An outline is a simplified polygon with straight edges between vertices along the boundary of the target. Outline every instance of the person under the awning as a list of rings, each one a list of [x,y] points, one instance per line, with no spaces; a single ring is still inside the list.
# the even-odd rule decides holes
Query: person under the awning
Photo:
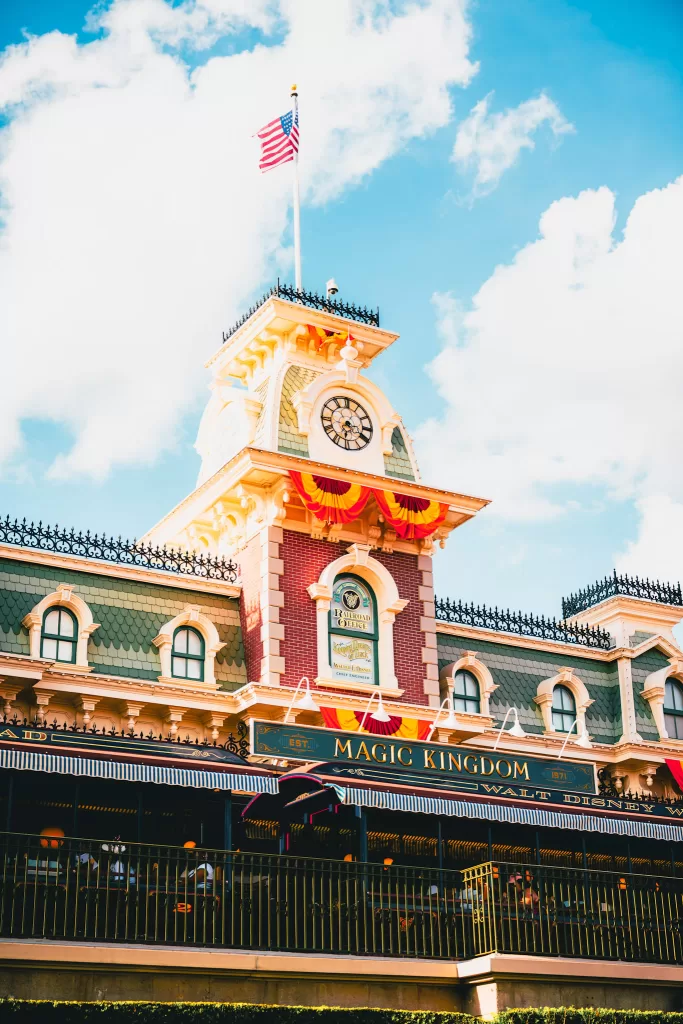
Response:
[[[184,843],[184,849],[188,851],[188,865],[181,873],[180,878],[182,882],[187,884],[197,892],[211,892],[213,888],[214,868],[208,861],[205,854],[196,850],[196,842],[191,840]]]

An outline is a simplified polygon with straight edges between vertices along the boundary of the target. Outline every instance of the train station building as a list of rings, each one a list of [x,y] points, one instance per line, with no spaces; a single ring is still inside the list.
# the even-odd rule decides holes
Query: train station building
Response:
[[[466,1010],[486,1017],[507,1006],[565,1005],[679,1009],[683,972],[683,654],[672,631],[683,616],[681,587],[613,575],[559,601],[557,620],[472,606],[454,578],[447,594],[434,596],[433,564],[452,533],[484,510],[489,498],[445,491],[438,480],[423,481],[401,414],[365,373],[398,339],[372,310],[277,285],[228,332],[210,361],[211,391],[195,443],[201,463],[196,487],[136,544],[5,520],[0,525],[0,994],[25,998],[183,999]]]

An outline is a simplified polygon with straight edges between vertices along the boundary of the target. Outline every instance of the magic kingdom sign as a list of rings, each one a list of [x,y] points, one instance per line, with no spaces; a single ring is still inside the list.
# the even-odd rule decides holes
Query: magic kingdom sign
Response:
[[[252,722],[251,747],[252,753],[305,762],[308,770],[324,780],[353,784],[381,784],[427,790],[455,795],[470,795],[476,798],[571,811],[592,811],[672,822],[683,821],[683,802],[646,800],[628,796],[610,796],[597,793],[595,765],[489,752],[368,734],[329,730],[317,727],[300,727],[268,722]]]
[[[359,780],[392,782],[404,785],[485,793],[481,784],[495,792],[515,787],[507,795],[512,797],[517,787],[595,795],[596,791],[595,765],[487,752],[364,733],[339,732],[315,727],[301,727],[254,721],[252,725],[252,750],[253,754],[322,763],[325,768],[345,769],[333,773],[353,776]]]

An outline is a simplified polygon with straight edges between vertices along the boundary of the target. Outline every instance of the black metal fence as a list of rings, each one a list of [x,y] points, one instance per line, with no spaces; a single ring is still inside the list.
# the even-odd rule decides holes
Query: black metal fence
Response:
[[[456,959],[466,955],[468,918],[460,903],[462,876],[457,872],[292,857],[87,841],[0,833],[0,863],[2,871],[2,904],[0,914],[0,937],[34,937],[67,940],[152,943],[250,949]]]
[[[463,894],[471,911],[472,943],[477,953],[506,952],[567,957],[683,964],[683,879],[569,868],[490,862],[463,871]]]
[[[0,543],[93,559],[107,562],[153,569],[176,574],[235,583],[238,578],[238,566],[233,561],[199,553],[168,548],[100,535],[47,525],[7,518],[0,520]]]
[[[609,650],[613,645],[613,641],[609,633],[599,628],[562,622],[521,612],[465,604],[437,597],[435,601],[436,616],[437,620],[505,632],[517,635],[533,637],[596,649]]]
[[[228,331],[223,332],[223,339],[224,343],[238,331],[248,319],[272,297],[280,298],[310,308],[330,313],[365,324],[376,327],[380,326],[379,308],[371,309],[335,299],[327,295],[321,295],[280,283],[279,278],[277,284],[273,286],[236,321]]]
[[[683,964],[683,879],[492,861],[459,871],[121,843],[0,833],[0,937],[186,945],[240,949],[454,959],[498,952]]]
[[[622,595],[675,606],[683,606],[683,594],[680,583],[674,584],[624,575],[618,575],[615,569],[612,574],[566,598],[562,598],[562,610],[564,618],[573,616],[611,597]]]

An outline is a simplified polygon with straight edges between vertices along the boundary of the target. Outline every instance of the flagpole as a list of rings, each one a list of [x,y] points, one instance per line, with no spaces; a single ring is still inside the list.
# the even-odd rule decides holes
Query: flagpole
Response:
[[[294,240],[295,278],[295,286],[297,291],[302,291],[301,256],[300,219],[300,206],[298,164],[298,151],[294,153],[293,166],[293,206]],[[297,86],[293,84],[291,94],[293,101],[293,108],[294,123],[298,123],[298,97]]]

